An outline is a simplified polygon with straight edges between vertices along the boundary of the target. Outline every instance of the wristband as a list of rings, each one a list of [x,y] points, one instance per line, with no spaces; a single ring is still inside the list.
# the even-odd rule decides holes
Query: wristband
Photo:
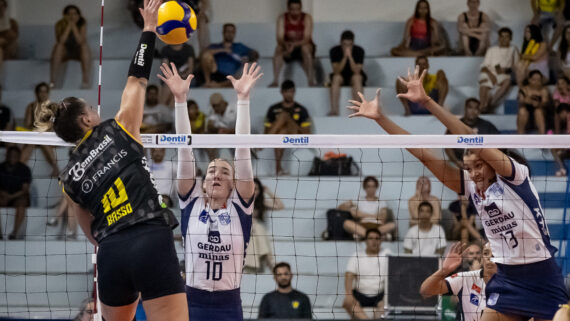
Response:
[[[148,80],[150,75],[153,60],[156,34],[150,31],[146,31],[141,34],[140,40],[135,53],[128,72],[128,77],[132,76],[138,78],[144,78]]]
[[[182,103],[175,102],[175,108],[187,108],[187,102],[180,102]]]

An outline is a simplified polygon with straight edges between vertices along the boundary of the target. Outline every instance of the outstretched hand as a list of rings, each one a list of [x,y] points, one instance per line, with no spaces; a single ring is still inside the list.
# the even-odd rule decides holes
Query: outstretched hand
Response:
[[[423,86],[423,81],[427,72],[427,69],[423,71],[420,76],[419,70],[419,66],[416,65],[413,76],[408,68],[408,76],[406,80],[401,77],[398,78],[401,83],[407,87],[407,93],[398,94],[397,97],[400,98],[404,98],[415,103],[421,103],[423,104],[431,98],[425,93]]]
[[[367,101],[362,93],[358,92],[359,97],[361,98],[361,102],[354,100],[348,100],[353,105],[346,108],[355,111],[355,113],[349,115],[348,118],[359,117],[365,117],[374,120],[379,120],[382,114],[382,108],[380,98],[381,90],[377,89],[375,98],[371,101]]]
[[[140,13],[143,18],[144,24],[143,31],[151,31],[155,32],[157,25],[158,14],[158,10],[161,4],[162,4],[162,0],[144,0],[143,8],[139,8]]]
[[[175,102],[180,103],[186,101],[188,95],[190,84],[194,76],[191,73],[186,79],[182,79],[178,73],[175,65],[171,61],[170,66],[168,64],[164,63],[161,64],[160,69],[163,75],[159,74],[157,75],[169,88],[175,98]]]
[[[442,265],[443,270],[446,274],[450,273],[454,271],[461,265],[463,256],[467,253],[467,249],[463,250],[463,244],[460,242],[456,242],[451,248]]]
[[[261,78],[264,75],[261,72],[261,66],[257,65],[257,63],[250,64],[245,62],[242,75],[240,79],[236,79],[232,76],[227,76],[227,79],[231,81],[233,87],[238,97],[238,100],[249,100],[249,95],[251,90],[254,86],[257,80]]]

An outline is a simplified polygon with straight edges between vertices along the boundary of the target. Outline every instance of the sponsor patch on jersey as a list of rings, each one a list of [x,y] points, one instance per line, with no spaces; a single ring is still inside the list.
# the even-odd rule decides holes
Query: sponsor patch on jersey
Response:
[[[494,202],[487,206],[484,206],[484,210],[488,213],[489,217],[493,217],[498,216],[502,214],[500,210],[495,203],[496,202]]]
[[[474,203],[478,205],[481,203],[481,199],[479,195],[475,194],[473,194]]]
[[[470,303],[476,306],[480,305],[479,304],[479,296],[473,293],[471,293],[470,296]]]
[[[472,290],[473,290],[478,293],[480,294],[482,289],[478,286],[475,284],[472,285]]]
[[[293,302],[292,300],[292,305],[293,309],[298,309],[300,305],[300,302],[296,300],[294,300]]]
[[[491,293],[489,296],[488,300],[487,298],[487,304],[488,306],[492,306],[496,304],[498,300],[499,297],[499,293]]]
[[[205,208],[200,214],[198,218],[200,222],[204,223],[205,225],[208,222],[209,216],[208,212]]]
[[[499,184],[498,183],[494,183],[494,184],[490,186],[489,191],[491,193],[492,193],[496,196],[500,196],[504,194],[504,188]]]
[[[227,225],[231,223],[231,218],[229,214],[230,213],[225,212],[218,214],[218,221],[223,225]]]

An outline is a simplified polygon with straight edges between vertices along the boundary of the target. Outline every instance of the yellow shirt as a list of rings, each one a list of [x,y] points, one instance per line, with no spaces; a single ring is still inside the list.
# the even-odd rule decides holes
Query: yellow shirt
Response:
[[[562,2],[559,0],[537,0],[537,6],[540,12],[552,13],[558,10],[561,6]]]
[[[205,114],[201,112],[199,112],[198,116],[195,120],[191,121],[190,120],[192,133],[203,133],[205,128]]]
[[[432,90],[436,88],[437,80],[437,75],[427,73],[423,81],[423,86],[426,93],[429,94]]]

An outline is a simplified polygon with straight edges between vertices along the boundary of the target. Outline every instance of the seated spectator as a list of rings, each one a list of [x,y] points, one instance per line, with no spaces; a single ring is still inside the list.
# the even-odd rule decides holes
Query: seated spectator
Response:
[[[69,60],[77,60],[81,62],[82,77],[81,88],[86,90],[90,85],[90,77],[91,55],[87,40],[87,21],[81,14],[80,9],[74,5],[67,5],[63,11],[63,17],[56,23],[55,27],[56,43],[52,51],[50,69],[50,87],[54,87],[60,71],[60,66],[62,62]]]
[[[495,263],[491,261],[492,253],[489,243],[484,246],[481,269],[453,274],[456,269],[460,266],[462,259],[462,247],[460,242],[453,246],[442,264],[442,268],[424,280],[420,288],[420,293],[425,299],[436,295],[455,294],[462,303],[458,310],[460,316],[455,320],[482,320],[485,318],[480,318],[482,312],[486,306],[485,286],[497,271],[497,267]]]
[[[160,54],[162,58],[162,63],[174,63],[180,76],[184,79],[194,72],[194,65],[195,55],[193,47],[186,43],[175,45],[167,45],[163,47]],[[161,99],[163,105],[170,106],[174,104],[173,97],[168,86],[162,82],[161,91]]]
[[[479,10],[480,0],[467,0],[468,11],[463,13],[458,16],[458,21],[457,26],[460,37],[460,41],[463,51],[466,56],[480,56],[484,55],[489,45],[489,40],[490,26],[491,22],[488,16],[483,12]]]
[[[333,47],[330,51],[330,57],[333,71],[331,75],[331,109],[328,116],[337,116],[339,113],[339,108],[340,90],[341,86],[351,86],[352,90],[352,100],[358,100],[358,92],[362,92],[366,81],[367,77],[363,70],[365,52],[363,48],[354,44],[354,32],[347,30],[342,33],[340,45]]]
[[[231,87],[231,83],[226,76],[235,76],[241,70],[244,63],[249,62],[256,62],[259,56],[258,52],[246,46],[242,43],[234,42],[236,34],[236,26],[230,22],[223,25],[223,42],[209,45],[207,50],[201,54],[201,66],[204,78],[204,87]]]
[[[392,253],[387,249],[382,249],[381,244],[382,234],[376,229],[371,229],[366,232],[365,237],[366,248],[364,252],[359,251],[350,257],[348,262],[345,274],[345,299],[343,303],[343,307],[352,319],[362,320],[367,319],[371,319],[362,308],[365,307],[374,307],[374,319],[380,318],[384,312],[384,287],[385,281],[388,276],[388,256]]]
[[[15,122],[13,114],[10,108],[4,104],[0,103],[0,131],[11,131],[15,130]],[[2,87],[0,84],[0,100],[1,102],[2,94]],[[0,142],[0,146],[2,146],[1,144]]]
[[[563,76],[558,79],[556,87],[553,94],[553,98],[555,110],[555,133],[558,134],[565,133],[567,130],[567,120],[570,115],[570,80],[566,77]]]
[[[525,134],[527,130],[527,126],[532,120],[537,129],[539,134],[545,134],[546,128],[545,113],[546,115],[549,104],[549,95],[548,88],[544,85],[543,76],[539,70],[534,70],[529,73],[528,84],[520,89],[518,95],[518,103],[517,130],[518,134]]]
[[[284,62],[289,63],[296,60],[301,60],[308,82],[308,86],[314,86],[314,59],[316,47],[312,40],[313,26],[313,21],[311,15],[302,11],[302,5],[301,0],[287,0],[287,7],[288,11],[278,17],[277,22],[277,44],[273,60],[273,81],[269,87],[277,87],[279,82],[279,76]]]
[[[199,109],[197,102],[193,100],[188,100],[187,103],[188,112],[190,120],[191,128],[193,134],[201,134],[205,132],[206,122],[206,118],[205,114],[201,111]]]
[[[396,225],[393,218],[388,215],[388,208],[386,202],[378,198],[379,181],[372,176],[366,176],[362,182],[365,195],[355,202],[349,201],[342,203],[338,209],[350,212],[353,219],[344,221],[343,226],[347,233],[354,235],[358,238],[364,238],[367,230],[372,229],[376,229],[380,231],[385,241],[392,241],[396,229]]]
[[[446,247],[446,238],[444,229],[438,224],[434,224],[432,219],[434,212],[434,208],[430,202],[424,201],[418,207],[418,224],[409,228],[403,243],[404,253],[422,256],[443,255]]]
[[[475,220],[477,215],[477,211],[471,201],[462,198],[449,204],[449,211],[454,214],[454,221],[451,240],[457,240],[464,244],[474,241],[481,240],[481,236],[475,225]]]
[[[259,308],[258,319],[280,319],[284,320],[295,319],[312,319],[312,313],[310,299],[306,294],[292,288],[291,283],[292,277],[291,268],[289,264],[285,262],[279,262],[273,269],[274,278],[277,284],[277,290],[264,295]]]
[[[463,256],[463,261],[460,267],[461,271],[459,272],[466,271],[472,271],[480,269],[482,265],[482,243],[479,241],[474,241],[476,242],[466,243],[467,247]]]
[[[204,52],[210,44],[209,31],[209,19],[207,15],[211,7],[210,0],[183,0],[186,2],[194,9],[197,16],[197,24],[199,27],[197,31],[200,52]]]
[[[570,79],[570,53],[569,49],[570,39],[570,25],[564,27],[561,40],[559,46],[557,54],[558,60],[558,66],[562,74],[566,77]]]
[[[171,160],[164,160],[166,152],[164,148],[152,148],[150,152],[151,160],[149,163],[149,167],[155,181],[155,185],[158,193],[162,199],[160,202],[170,208],[173,206],[172,197],[170,197],[174,194],[175,186],[174,181],[175,183],[175,166]]]
[[[440,25],[436,20],[431,18],[430,6],[428,0],[418,0],[416,4],[414,15],[407,20],[405,27],[404,37],[402,43],[397,47],[391,49],[391,56],[398,56],[413,57],[424,56],[430,56],[443,54],[445,47],[439,33]]]
[[[173,112],[171,108],[159,103],[159,88],[155,85],[151,84],[147,86],[146,91],[145,103],[141,128],[141,133],[168,133],[172,131],[173,127]]]
[[[448,81],[443,70],[438,70],[436,74],[427,73],[423,81],[423,87],[429,97],[443,106],[448,92]],[[405,116],[423,114],[431,114],[425,107],[418,103],[411,102],[404,98],[399,98],[405,110]],[[422,74],[424,70],[429,70],[429,65],[428,58],[424,56],[420,56],[415,59],[415,64],[419,66],[420,70],[420,74]],[[407,92],[407,88],[398,78],[396,81],[396,90],[398,94]],[[408,78],[402,77],[404,79]]]
[[[232,107],[228,108],[228,103],[220,93],[215,93],[210,96],[210,102],[213,112],[207,118],[206,133],[211,134],[235,134],[235,125],[237,117],[237,113],[236,109]],[[219,149],[207,149],[210,161],[217,157]]]
[[[13,207],[16,211],[13,229],[9,236],[10,241],[19,238],[19,230],[25,218],[27,209],[30,205],[30,184],[32,180],[30,168],[20,161],[21,152],[19,148],[15,146],[7,148],[6,161],[0,164],[0,207]],[[1,231],[0,238],[2,238]]]
[[[311,122],[310,117],[306,108],[294,101],[295,91],[295,86],[294,82],[290,80],[285,80],[281,86],[281,94],[283,98],[282,102],[272,105],[267,111],[265,119],[265,134],[311,134]],[[287,175],[281,166],[281,161],[284,151],[283,149],[275,149],[276,171],[276,175]]]
[[[540,27],[532,24],[527,26],[526,25],[523,44],[521,50],[521,54],[519,62],[515,65],[515,73],[517,84],[519,88],[523,86],[524,80],[528,77],[530,77],[529,72],[537,69],[543,76],[543,82],[546,83],[549,77],[548,54],[548,44],[544,41]]]
[[[500,131],[490,122],[479,117],[481,104],[476,98],[469,98],[465,101],[464,116],[460,120],[472,129],[475,134],[495,135],[500,134]],[[444,149],[447,155],[450,162],[451,162],[461,169],[463,168],[463,149]],[[449,130],[446,130],[445,134],[450,134]]]
[[[414,195],[408,200],[408,207],[410,215],[410,219],[409,226],[412,226],[418,224],[419,217],[418,214],[419,205],[423,202],[429,202],[432,206],[433,210],[432,221],[435,224],[439,224],[441,217],[441,202],[439,198],[431,194],[431,182],[429,178],[425,176],[418,177],[416,184],[416,191]]]
[[[567,175],[568,171],[564,162],[569,159],[570,159],[570,150],[568,149],[552,149],[553,158],[557,165],[559,169],[555,172],[555,176],[560,177],[564,177]],[[568,126],[570,129],[570,116],[568,119]],[[566,133],[570,135],[570,130]]]
[[[69,205],[68,200],[65,196],[62,196],[57,206],[56,215],[48,219],[47,224],[49,226],[60,226],[59,231],[57,235],[57,240],[67,239],[77,240],[77,230],[78,224],[74,213]]]
[[[548,28],[552,27],[554,30],[548,49],[553,48],[559,37],[566,22],[563,14],[563,10],[565,6],[565,0],[531,0],[531,5],[533,13],[533,17],[530,23],[540,26],[547,39],[550,33]]]
[[[50,87],[47,83],[43,82],[36,85],[34,91],[36,100],[28,104],[26,108],[24,122],[24,128],[27,130],[32,131],[36,130],[35,121],[36,123],[36,116],[41,106],[49,103]],[[21,151],[21,157],[20,161],[25,164],[28,162],[36,146],[40,148],[46,160],[52,169],[51,176],[56,178],[59,174],[59,170],[57,165],[55,148],[47,145],[24,145]]]
[[[7,7],[8,5],[7,0],[0,0],[0,66],[4,60],[15,59],[17,55],[17,41],[19,34],[19,28],[18,24],[15,19],[9,17]]]
[[[503,28],[499,29],[498,46],[494,46],[488,49],[485,55],[485,59],[481,65],[479,80],[480,89],[479,92],[479,97],[481,101],[481,113],[492,113],[499,103],[510,89],[512,72],[519,60],[519,53],[517,48],[511,44],[512,36],[512,31],[508,28]],[[496,90],[494,94],[490,94],[492,90]]]
[[[265,264],[271,269],[274,264],[274,256],[272,252],[272,245],[269,239],[270,234],[265,227],[265,217],[266,211],[280,210],[284,209],[284,205],[281,200],[272,193],[270,189],[265,187],[258,178],[254,178],[255,188],[254,211],[253,209],[251,237],[245,260],[245,268],[255,273],[263,272]]]
[[[93,299],[87,299],[82,302],[79,313],[78,314],[73,320],[74,321],[90,321],[94,319],[95,307],[95,303],[94,305]]]

